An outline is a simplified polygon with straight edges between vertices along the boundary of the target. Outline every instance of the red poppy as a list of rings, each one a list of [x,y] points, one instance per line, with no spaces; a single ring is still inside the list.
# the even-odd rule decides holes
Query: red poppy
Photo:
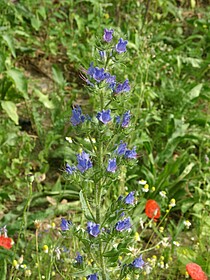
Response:
[[[201,267],[198,264],[194,263],[190,263],[186,265],[186,269],[188,273],[193,280],[208,280],[207,276],[206,275],[203,271]]]
[[[158,204],[155,200],[148,200],[145,207],[145,212],[147,216],[148,217],[155,220],[156,222],[156,219],[160,218],[161,214],[160,212],[160,208]]]
[[[2,234],[0,237],[0,246],[5,247],[3,248],[10,249],[12,246],[12,239],[4,236]]]

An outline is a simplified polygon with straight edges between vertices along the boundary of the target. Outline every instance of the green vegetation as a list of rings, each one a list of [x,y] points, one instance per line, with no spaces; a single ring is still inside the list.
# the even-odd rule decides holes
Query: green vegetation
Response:
[[[89,275],[96,273],[100,279],[186,279],[186,264],[195,263],[201,266],[206,275],[210,275],[210,243],[209,239],[210,225],[210,121],[209,117],[210,85],[210,34],[209,7],[207,1],[173,1],[163,0],[131,1],[119,0],[107,1],[95,0],[84,1],[62,0],[25,0],[13,1],[1,0],[0,7],[0,221],[0,235],[4,235],[3,226],[7,226],[7,234],[15,241],[10,251],[0,244],[0,279],[85,279]],[[101,87],[95,88],[87,85],[85,69],[89,68],[92,61],[95,67],[105,67],[121,84],[128,78],[131,88],[130,92],[111,96]],[[111,109],[113,116],[122,115],[127,111],[131,112],[131,123],[127,129],[119,129],[113,120],[112,125],[100,126],[96,117],[92,122],[73,126],[70,120],[72,109],[79,105],[85,115],[94,116],[103,109]],[[131,150],[135,145],[138,156],[136,160],[120,161],[121,166],[111,175],[104,172],[107,166],[108,158],[112,156],[121,139]],[[104,28],[114,29],[114,44],[121,38],[128,41],[127,52],[102,60],[98,51],[110,52],[109,44],[103,43]],[[65,168],[67,162],[72,166],[81,150],[87,151],[94,162],[95,173],[91,170],[79,175],[68,176]],[[115,227],[123,208],[132,219],[132,231],[107,234],[109,225]],[[145,203],[150,199],[158,202],[161,210],[161,218],[156,222],[144,215]],[[105,229],[101,238],[89,237],[86,230],[87,221],[102,222]],[[135,191],[135,204],[124,207],[118,198]],[[132,269],[131,263],[141,254],[146,265],[141,269]],[[61,217],[73,222],[65,232],[60,228]],[[83,262],[75,261],[78,251],[83,257]]]

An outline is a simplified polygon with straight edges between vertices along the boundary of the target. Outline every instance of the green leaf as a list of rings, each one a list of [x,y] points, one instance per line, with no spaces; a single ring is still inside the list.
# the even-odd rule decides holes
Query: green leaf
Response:
[[[201,213],[202,209],[203,211],[204,205],[201,203],[196,203],[193,208],[193,211],[197,214]]]
[[[7,71],[7,75],[12,79],[18,91],[22,94],[25,99],[28,99],[27,88],[27,81],[24,75],[19,69],[15,68],[14,68]]]
[[[191,91],[187,93],[187,97],[188,96],[190,100],[192,100],[198,97],[200,94],[203,84],[201,83],[199,84],[190,90]]]
[[[191,198],[187,200],[184,200],[183,205],[182,203],[181,209],[182,213],[185,213],[191,208],[194,203],[194,199]]]
[[[80,200],[82,207],[82,209],[87,218],[93,218],[92,215],[92,214],[89,209],[88,206],[88,205],[83,195],[82,189],[79,194]]]
[[[2,36],[3,40],[6,42],[9,48],[9,49],[11,52],[14,58],[15,56],[16,58],[15,48],[13,40],[9,34],[5,34],[3,35]]]
[[[64,87],[65,83],[65,82],[62,71],[60,69],[57,65],[53,65],[52,68],[53,77],[54,81],[62,87]]]
[[[1,101],[1,105],[3,109],[7,114],[10,118],[11,119],[13,120],[16,125],[18,125],[18,119],[17,108],[15,104],[16,103],[14,103],[10,101]]]
[[[42,23],[39,19],[38,17],[34,17],[32,18],[31,19],[31,24],[33,28],[37,31],[40,29]]]
[[[39,99],[39,100],[45,107],[49,109],[53,109],[54,107],[54,105],[52,101],[50,101],[48,96],[43,94],[42,92],[37,89],[35,89],[34,92],[37,96]]]

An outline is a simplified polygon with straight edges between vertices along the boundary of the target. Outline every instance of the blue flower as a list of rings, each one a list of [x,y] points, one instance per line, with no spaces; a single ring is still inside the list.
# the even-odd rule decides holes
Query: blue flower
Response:
[[[96,118],[103,123],[106,124],[111,121],[110,110],[102,110],[102,111],[97,113]]]
[[[131,228],[130,218],[125,218],[124,220],[120,221],[117,222],[115,226],[115,229],[120,232]]]
[[[135,197],[134,196],[135,192],[133,191],[131,192],[125,197],[124,202],[126,204],[134,204],[134,201]]]
[[[77,155],[77,159],[78,163],[77,167],[80,171],[80,172],[84,173],[87,170],[92,167],[92,163],[89,158],[89,154],[88,154],[83,151],[82,152],[82,153]]]
[[[107,78],[107,74],[108,76],[109,74],[104,72],[104,68],[100,68],[96,67],[94,68],[94,72],[92,76],[94,80],[97,80],[95,81],[100,82]]]
[[[82,115],[82,111],[80,107],[80,106],[77,105],[72,111],[72,117],[70,118],[70,122],[71,122],[73,126],[77,126],[79,124],[84,122],[85,121],[85,117],[86,116]]]
[[[122,53],[126,51],[126,46],[128,42],[127,40],[124,41],[121,37],[118,42],[118,43],[115,48],[117,49],[115,50],[119,53]]]
[[[79,263],[81,265],[83,262],[83,257],[79,254],[81,253],[77,253],[77,255],[75,259],[78,265]]]
[[[130,120],[131,116],[130,111],[126,111],[128,112],[124,113],[122,117],[118,116],[116,116],[116,123],[118,124],[122,124],[120,125],[124,128],[128,127]]]
[[[122,122],[121,126],[125,128],[126,127],[128,127],[130,120],[131,116],[130,111],[127,111],[127,112],[123,114],[122,121]]]
[[[67,220],[63,218],[61,218],[61,222],[60,227],[62,231],[70,230],[69,229],[69,227],[72,226],[72,222]]]
[[[99,50],[99,54],[102,60],[103,59],[106,57],[106,52],[104,51]]]
[[[93,65],[93,61],[90,65],[90,66],[86,72],[89,76],[95,80],[95,81],[100,82],[110,77],[110,74],[105,72],[104,69],[105,68],[94,67]],[[85,79],[88,84],[93,85],[88,79]],[[85,78],[83,77],[82,77],[83,79]]]
[[[131,150],[127,150],[125,153],[125,158],[132,159],[136,159],[137,155],[136,151],[136,147],[135,147]]]
[[[142,258],[142,255],[140,255],[140,257],[135,259],[132,263],[131,265],[135,268],[143,268],[143,267],[145,263]]]
[[[108,42],[112,41],[112,37],[113,39],[112,35],[114,31],[111,29],[112,30],[104,29],[104,33],[103,37],[104,41]]]
[[[91,236],[96,237],[99,235],[100,231],[100,225],[92,222],[88,222],[87,225],[87,231]]]
[[[129,80],[127,78],[122,84],[118,84],[114,91],[116,94],[123,92],[129,92],[130,90]]]
[[[75,166],[71,166],[67,163],[66,162],[66,167],[65,171],[69,174],[72,175],[76,169]]]
[[[98,280],[97,274],[95,273],[96,274],[92,274],[87,276],[87,280]]]
[[[116,151],[119,156],[120,154],[120,156],[125,154],[126,150],[127,144],[122,142],[123,141],[120,141],[120,145],[118,146],[117,151]]]
[[[94,73],[95,69],[95,67],[93,67],[93,61],[92,63],[91,61],[90,66],[87,71],[87,74],[91,76],[92,77]]]
[[[109,159],[107,170],[109,172],[115,173],[114,172],[116,171],[117,167],[116,162],[116,158],[112,158],[114,159]]]

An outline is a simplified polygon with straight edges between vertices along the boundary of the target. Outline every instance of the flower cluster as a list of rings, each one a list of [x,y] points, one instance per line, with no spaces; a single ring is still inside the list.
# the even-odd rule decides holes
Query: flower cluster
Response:
[[[77,169],[82,173],[83,173],[89,169],[93,166],[92,163],[92,161],[90,159],[90,155],[87,153],[83,151],[79,154],[77,154],[77,163],[78,161],[77,167],[73,166],[70,166],[67,162],[65,171],[70,175],[72,175]]]

